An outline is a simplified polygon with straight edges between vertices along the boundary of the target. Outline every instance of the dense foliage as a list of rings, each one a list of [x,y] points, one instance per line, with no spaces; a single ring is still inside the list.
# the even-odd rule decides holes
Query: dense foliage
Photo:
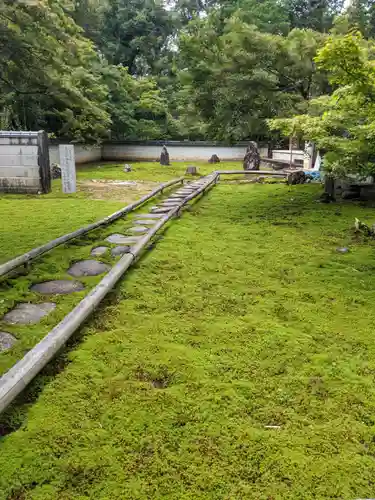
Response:
[[[330,95],[324,95],[312,100],[309,104],[308,112],[289,119],[282,119],[270,120],[271,128],[281,128],[286,134],[298,134],[315,141],[317,145],[325,153],[325,168],[334,175],[339,176],[352,173],[358,173],[364,176],[375,174],[375,45],[373,41],[364,39],[360,32],[351,32],[345,35],[329,37],[324,46],[318,53],[315,61],[321,69],[327,72],[331,84],[335,91]]]
[[[342,0],[182,0],[167,2],[155,0],[2,0],[0,7],[0,129],[45,129],[52,135],[80,141],[99,141],[107,138],[150,139],[215,139],[229,142],[272,135],[266,124],[267,119],[305,114],[311,109],[310,100],[330,93],[335,83],[327,79],[328,68],[322,61],[316,64],[316,55],[324,45],[342,37],[356,25],[367,39],[375,30],[375,12],[372,0],[354,0],[344,13]]]

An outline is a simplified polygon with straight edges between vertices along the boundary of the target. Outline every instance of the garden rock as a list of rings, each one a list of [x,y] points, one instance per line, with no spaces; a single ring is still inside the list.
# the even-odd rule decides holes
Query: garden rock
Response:
[[[254,141],[250,141],[250,142],[247,148],[243,163],[243,169],[246,171],[259,170],[260,164],[260,156],[257,145]]]
[[[51,172],[51,175],[52,179],[60,179],[62,174],[61,173],[61,166],[56,163],[52,163],[50,168]]]
[[[193,176],[199,175],[197,167],[192,165],[189,165],[186,170],[185,174],[188,175],[195,175]]]
[[[130,253],[131,247],[129,246],[120,246],[113,248],[111,251],[111,255],[114,257],[121,256],[125,254]]]
[[[152,219],[152,218],[156,219],[160,219],[162,216],[163,215],[148,213],[144,214],[139,214],[135,216],[136,218],[140,219],[144,219],[144,218],[148,219]]]
[[[335,250],[339,253],[340,253],[344,254],[349,252],[350,251],[349,248],[345,247],[340,247]]]
[[[96,276],[104,273],[110,270],[110,266],[99,261],[93,260],[83,260],[73,264],[68,271],[68,274],[75,277],[92,276]]]
[[[94,256],[99,256],[103,255],[108,251],[108,247],[104,246],[100,246],[93,249],[92,248],[91,255]]]
[[[292,172],[288,175],[287,182],[288,185],[292,185],[301,184],[305,183],[306,179],[306,174],[301,170],[297,170],[299,171]]]
[[[10,334],[6,332],[1,332],[0,330],[0,353],[9,349],[16,343],[17,339]]]
[[[133,236],[134,237],[127,236],[120,234],[112,234],[105,239],[110,243],[121,245],[133,244],[138,242],[139,241],[139,237]]]
[[[49,295],[63,295],[72,293],[84,290],[84,286],[81,282],[73,280],[54,280],[40,283],[31,286],[31,290],[42,294]]]
[[[45,316],[50,312],[56,308],[56,304],[52,303],[44,303],[36,304],[22,303],[17,305],[14,309],[6,314],[3,319],[5,323],[14,324],[19,324],[24,325],[37,323]]]
[[[164,145],[162,149],[162,151],[160,157],[160,164],[165,166],[169,166],[170,165],[169,154],[167,149],[165,145]]]
[[[213,154],[209,160],[209,163],[212,164],[220,163],[220,158],[215,154]]]
[[[142,226],[135,226],[137,227],[132,227],[128,229],[129,232],[138,233],[144,233],[148,231],[149,229],[148,227]]]

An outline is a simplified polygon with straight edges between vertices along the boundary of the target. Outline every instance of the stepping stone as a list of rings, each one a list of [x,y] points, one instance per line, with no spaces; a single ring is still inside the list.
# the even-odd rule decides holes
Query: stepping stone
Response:
[[[120,234],[113,234],[106,238],[106,240],[110,243],[122,245],[133,244],[139,241],[139,237],[134,236],[132,237],[127,236]]]
[[[142,226],[136,226],[128,229],[129,232],[138,233],[144,233],[148,231],[149,229],[148,227]]]
[[[170,195],[169,199],[184,199],[185,197],[185,195],[177,194],[173,194],[171,195]]]
[[[113,248],[111,251],[111,255],[114,257],[121,256],[130,252],[131,248],[130,246],[120,246]]]
[[[57,306],[53,303],[44,303],[36,304],[22,303],[17,305],[14,309],[6,314],[3,319],[6,323],[13,324],[19,324],[23,325],[37,323]]]
[[[153,213],[164,214],[165,214],[171,211],[172,208],[170,207],[159,207],[161,208],[157,208],[153,210]]]
[[[0,330],[0,353],[9,349],[16,343],[17,339],[10,334],[6,332],[1,332]]]
[[[150,219],[155,218],[153,219],[158,219],[162,217],[162,215],[149,213],[147,214],[139,214],[135,216],[136,218],[143,219],[143,218]]]
[[[90,276],[96,276],[104,273],[110,270],[110,266],[99,261],[93,260],[85,260],[74,263],[69,269],[68,274],[75,277]]]
[[[43,294],[53,295],[62,294],[68,294],[84,290],[84,286],[81,282],[73,280],[54,280],[36,284],[31,286],[30,290]]]
[[[181,203],[165,202],[160,206],[163,207],[169,207],[171,209],[179,206],[180,204]]]
[[[141,225],[156,225],[154,224],[158,221],[154,220],[150,219],[151,220],[143,219],[142,220],[134,221],[133,220],[134,224]]]
[[[94,256],[100,256],[106,254],[109,249],[108,247],[104,246],[98,246],[100,247],[93,248],[91,252],[91,255]]]

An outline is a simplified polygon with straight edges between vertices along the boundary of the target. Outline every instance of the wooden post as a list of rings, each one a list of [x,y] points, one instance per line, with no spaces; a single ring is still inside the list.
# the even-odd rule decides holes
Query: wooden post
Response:
[[[68,194],[76,192],[76,175],[75,162],[74,145],[59,145],[59,151],[60,161],[62,180],[63,192]]]

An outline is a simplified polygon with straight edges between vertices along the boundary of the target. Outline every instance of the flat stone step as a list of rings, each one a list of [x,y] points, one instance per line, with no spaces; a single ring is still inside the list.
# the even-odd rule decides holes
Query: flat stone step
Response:
[[[153,213],[161,214],[165,214],[171,211],[172,208],[170,207],[162,207],[158,208],[160,207],[153,209]]]
[[[185,198],[186,196],[182,194],[173,194],[169,196],[169,199],[175,199],[180,200]]]
[[[139,241],[139,237],[133,236],[126,236],[122,234],[112,234],[105,239],[110,243],[122,245],[134,244],[138,242]]]
[[[0,331],[0,352],[2,352],[7,350],[11,348],[17,341],[18,340],[9,333]]]
[[[134,224],[141,225],[155,225],[157,221],[158,220],[154,220],[150,219],[150,220],[145,219],[141,219],[143,220],[133,221]]]
[[[146,213],[148,214],[139,214],[135,215],[136,218],[143,219],[143,218],[150,219],[159,219],[163,216],[158,214]]]
[[[68,274],[75,277],[92,276],[96,276],[104,273],[110,270],[110,266],[99,261],[93,260],[85,260],[74,263],[69,269]]]
[[[68,294],[84,290],[84,286],[81,282],[74,280],[53,280],[45,282],[38,283],[31,286],[30,289],[41,294],[50,295],[61,295]]]
[[[183,200],[184,199],[180,200],[172,199],[168,199],[164,201],[163,200],[162,205],[169,205],[178,206]]]
[[[130,253],[131,247],[129,246],[117,246],[119,247],[112,248],[111,251],[111,255],[114,257],[121,256],[125,254]]]
[[[127,231],[134,233],[144,233],[150,230],[149,229],[149,228],[145,226],[136,226],[128,229]]]
[[[99,256],[103,255],[108,252],[109,248],[105,246],[98,246],[100,247],[93,248],[91,252],[91,255],[94,256]]]
[[[17,305],[14,309],[4,315],[3,321],[9,324],[22,324],[20,325],[33,324],[39,322],[42,318],[56,308],[56,304],[52,303],[46,303],[34,304],[26,303],[22,303]]]

